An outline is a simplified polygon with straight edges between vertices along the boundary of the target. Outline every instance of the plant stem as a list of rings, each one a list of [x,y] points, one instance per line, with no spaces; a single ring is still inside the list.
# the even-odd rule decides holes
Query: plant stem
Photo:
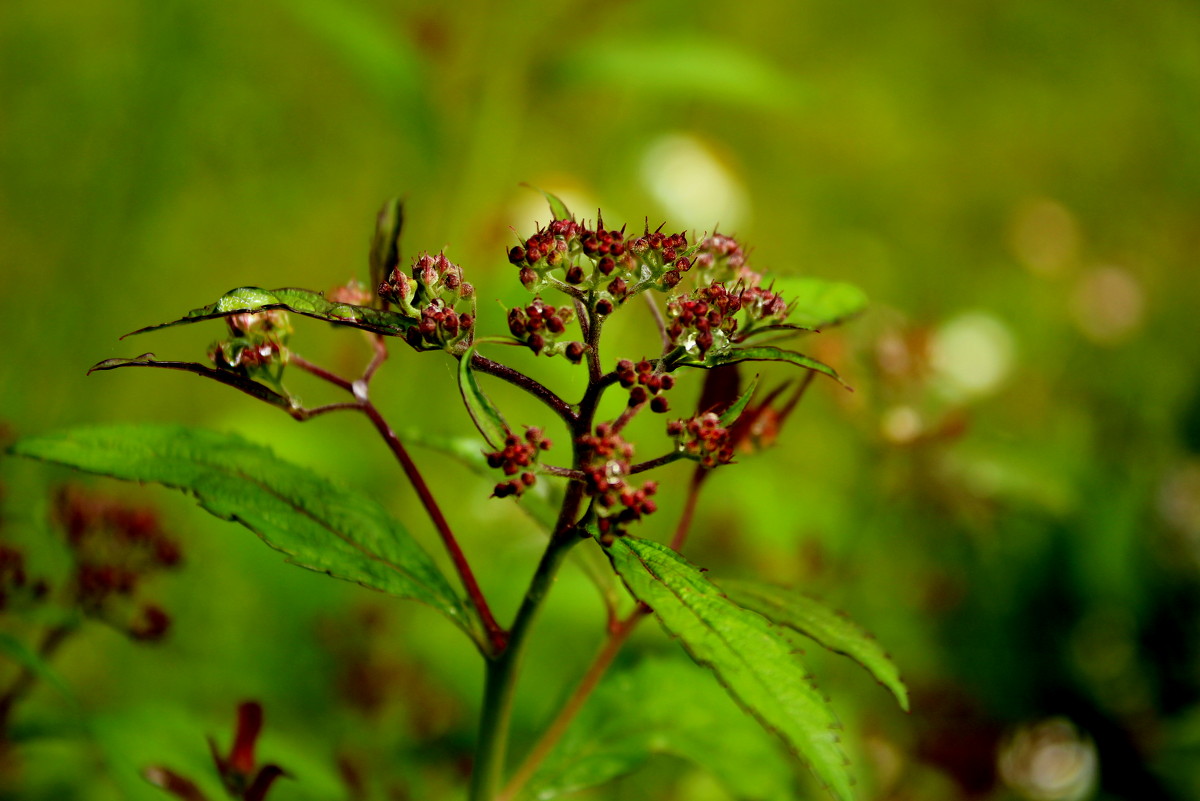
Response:
[[[566,422],[569,427],[573,427],[576,421],[576,416],[570,405],[555,393],[536,380],[512,368],[487,358],[476,352],[470,364],[475,369],[502,379],[524,390],[540,400]]]
[[[0,698],[0,743],[7,740],[10,721],[15,705],[28,693],[37,682],[38,674],[32,667],[25,665],[7,691]],[[37,650],[37,656],[44,662],[49,660],[75,629],[74,625],[62,624],[49,629],[44,636]]]
[[[640,602],[630,615],[612,625],[607,639],[570,697],[501,792],[495,801],[510,801],[528,781],[559,741],[642,618],[650,613],[650,608]]]
[[[581,541],[575,526],[582,504],[584,485],[578,482],[570,482],[555,530],[530,583],[507,639],[504,649],[487,660],[484,699],[469,797],[470,801],[493,801],[503,776],[515,688],[520,663],[529,632],[565,556],[574,545]]]
[[[464,554],[422,475],[399,439],[372,402],[364,398],[360,400],[362,410],[371,421],[397,459],[439,534],[471,602],[477,612],[493,651],[498,653],[504,650],[507,635],[496,621],[477,582]]]

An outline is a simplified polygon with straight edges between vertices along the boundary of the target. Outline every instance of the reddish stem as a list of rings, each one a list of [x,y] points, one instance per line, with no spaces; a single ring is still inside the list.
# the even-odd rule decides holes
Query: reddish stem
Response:
[[[423,477],[400,440],[370,400],[363,399],[361,405],[363,411],[374,425],[396,457],[438,532],[471,601],[478,613],[494,651],[498,653],[504,649],[507,641],[507,633],[496,621],[486,601],[463,552]]]

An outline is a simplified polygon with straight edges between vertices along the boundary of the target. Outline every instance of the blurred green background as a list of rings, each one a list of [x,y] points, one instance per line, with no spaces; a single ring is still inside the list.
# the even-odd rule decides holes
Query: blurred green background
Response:
[[[523,296],[502,251],[549,214],[525,182],[560,193],[576,212],[611,222],[738,234],[757,268],[855,282],[873,301],[867,315],[804,346],[841,370],[856,393],[819,380],[773,449],[715,475],[702,502],[690,557],[722,575],[763,576],[826,599],[875,632],[899,663],[915,697],[909,716],[850,663],[808,654],[843,723],[863,799],[1200,798],[1200,279],[1200,9],[1193,3],[923,2],[865,7],[832,2],[444,3],[371,0],[279,0],[237,6],[173,0],[0,3],[0,416],[8,438],[91,422],[169,420],[241,432],[387,501],[428,544],[434,540],[364,421],[330,416],[302,426],[237,394],[181,374],[138,371],[84,375],[95,361],[153,350],[162,358],[201,359],[219,324],[118,342],[128,330],[176,317],[238,285],[331,287],[364,274],[373,213],[388,195],[406,196],[408,255],[445,246],[481,292],[482,331],[502,329],[499,306]],[[16,715],[25,739],[3,761],[0,798],[163,799],[135,774],[145,764],[167,764],[196,778],[206,772],[205,735],[227,741],[238,700],[260,698],[269,716],[262,752],[296,774],[273,798],[457,798],[482,677],[474,654],[433,615],[290,567],[243,530],[210,519],[172,493],[93,481],[102,491],[157,506],[185,546],[187,567],[153,587],[175,620],[169,641],[140,647],[99,626],[76,637],[55,660],[76,701],[40,685]],[[541,542],[509,504],[487,499],[490,485],[434,452],[421,457],[502,617],[511,615]],[[579,572],[566,571],[538,628],[518,712],[517,750],[550,712],[601,639],[602,610]],[[374,394],[398,425],[467,436],[448,359],[395,348]],[[5,458],[4,540],[23,544],[37,569],[53,574],[57,549],[46,515],[48,493],[69,474]],[[585,798],[731,798],[695,766],[658,756],[640,773]],[[294,345],[311,359],[354,371],[368,355],[360,335],[300,320]],[[647,322],[633,314],[619,337],[635,359],[655,347]],[[494,389],[511,419],[550,426],[513,393]],[[665,538],[681,500],[664,494],[663,510],[641,533]],[[631,652],[669,652],[669,642],[647,625]],[[548,382],[571,383],[564,365],[524,360]],[[339,775],[338,760],[364,776],[360,796]],[[31,623],[6,619],[5,631],[31,637]],[[688,471],[680,465],[662,480],[682,487]]]

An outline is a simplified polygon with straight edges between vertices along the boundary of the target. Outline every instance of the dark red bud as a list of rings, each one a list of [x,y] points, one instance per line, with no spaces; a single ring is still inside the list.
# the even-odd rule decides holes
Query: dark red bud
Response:
[[[585,280],[585,273],[582,267],[578,265],[573,265],[568,268],[565,274],[565,279],[568,284],[577,285],[581,283]]]
[[[528,267],[525,267],[520,270],[519,276],[521,283],[528,289],[532,289],[537,280],[537,273]]]
[[[664,396],[659,395],[652,398],[650,405],[651,410],[656,413],[664,413],[669,410],[669,404],[667,398]]]
[[[614,307],[611,301],[606,298],[602,298],[596,302],[595,309],[596,313],[601,316],[606,316],[612,313]]]
[[[645,402],[647,398],[647,392],[645,388],[639,385],[632,387],[630,393],[628,401],[628,406],[637,406]]]
[[[525,252],[523,248],[519,246],[515,246],[508,251],[508,260],[514,265],[519,264],[525,260]]]
[[[661,282],[663,288],[668,290],[673,288],[679,284],[682,279],[681,273],[677,270],[669,270],[662,275]]]
[[[564,354],[569,361],[576,364],[581,362],[585,352],[585,345],[580,342],[574,341],[567,344]]]

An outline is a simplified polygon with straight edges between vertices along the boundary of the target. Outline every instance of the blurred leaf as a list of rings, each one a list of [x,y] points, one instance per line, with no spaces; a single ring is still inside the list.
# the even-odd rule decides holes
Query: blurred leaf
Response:
[[[848,389],[849,388],[834,369],[823,363],[799,353],[765,345],[727,349],[723,351],[711,350],[702,361],[686,353],[682,358],[671,360],[674,365],[696,367],[705,369],[748,361],[774,361],[788,363],[821,373],[833,378]]]
[[[846,616],[796,591],[760,582],[742,581],[722,581],[721,586],[735,603],[759,613],[773,622],[791,629],[815,641],[822,646],[836,653],[844,655],[858,663],[894,695],[902,709],[909,711],[908,691],[895,664],[875,639]]]
[[[283,409],[291,411],[294,406],[292,399],[242,374],[191,362],[165,361],[156,360],[153,353],[146,353],[134,358],[113,358],[97,363],[88,372],[112,370],[123,367],[151,367],[177,370],[193,373],[233,387],[251,396]]]
[[[541,192],[547,200],[554,220],[571,220],[575,218],[562,200],[555,195],[544,190],[538,189],[537,191]]]
[[[598,89],[619,89],[621,95],[642,94],[690,104],[699,101],[706,104],[734,104],[772,111],[791,111],[797,108],[804,92],[797,79],[755,55],[747,48],[733,46],[724,38],[681,37],[671,38],[655,33],[640,38],[628,35],[598,38],[580,47],[564,49],[565,56],[555,67],[555,76],[562,84]]]
[[[794,653],[790,639],[759,614],[736,605],[696,567],[662,544],[630,536],[618,537],[608,549],[615,568],[634,597],[650,606],[666,630],[678,639],[696,662],[711,669],[728,692],[768,730],[774,732],[808,764],[816,776],[839,801],[849,801],[853,797],[847,759],[838,745],[840,725]]]
[[[788,322],[809,328],[816,329],[837,325],[864,311],[869,303],[865,293],[853,284],[831,281],[810,277],[785,276],[773,278],[772,289],[780,294],[789,304]]]
[[[469,616],[445,577],[409,533],[377,503],[362,494],[337,485],[304,468],[279,459],[270,449],[233,435],[174,425],[144,424],[82,428],[20,440],[10,449],[13,453],[125,480],[157,483],[192,494],[207,512],[250,528],[270,546],[287,554],[291,563],[403,598],[421,601],[438,610],[474,637]]]
[[[381,208],[377,216],[376,227],[369,254],[370,278],[369,289],[373,292],[384,282],[401,260],[400,239],[404,220],[403,205],[400,198],[390,198]]]
[[[377,15],[359,3],[342,0],[287,0],[278,5],[305,27],[315,40],[322,43],[345,64],[362,85],[383,100],[383,108],[409,131],[425,152],[431,152],[436,145],[426,88],[429,84],[418,51],[391,21],[395,18]]]
[[[548,799],[601,784],[636,770],[650,755],[668,754],[694,762],[714,774],[737,798],[749,801],[783,801],[794,798],[794,772],[773,739],[726,697],[717,685],[699,675],[694,664],[676,659],[652,658],[627,669],[610,671],[526,788],[524,798]]]
[[[284,309],[306,316],[387,336],[403,336],[408,329],[416,324],[416,320],[398,313],[327,300],[320,292],[296,288],[285,288],[267,290],[256,287],[242,287],[228,292],[212,304],[191,311],[181,319],[138,329],[125,336],[130,336],[159,330],[178,325],[187,324],[243,313],[275,309]]]
[[[0,654],[6,656],[52,686],[69,701],[75,702],[74,696],[69,686],[55,669],[37,653],[29,648],[19,640],[7,632],[0,632]]]
[[[469,413],[477,428],[491,447],[496,450],[503,448],[509,429],[498,409],[481,390],[475,377],[471,364],[477,347],[472,344],[459,359],[458,374],[460,392]]]

